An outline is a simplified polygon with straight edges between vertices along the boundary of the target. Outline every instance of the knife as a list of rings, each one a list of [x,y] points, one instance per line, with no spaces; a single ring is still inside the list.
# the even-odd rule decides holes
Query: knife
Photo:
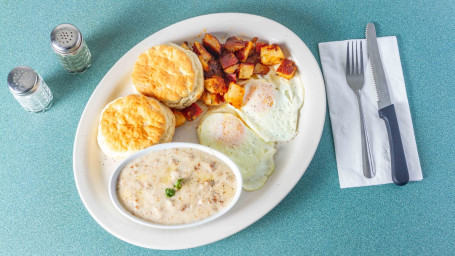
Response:
[[[368,23],[366,28],[367,50],[370,63],[373,75],[373,78],[378,98],[379,117],[383,119],[387,129],[390,148],[391,160],[391,169],[393,182],[397,185],[404,185],[408,183],[409,179],[409,175],[400,132],[394,105],[391,101],[388,87],[378,47],[375,27],[373,23]]]

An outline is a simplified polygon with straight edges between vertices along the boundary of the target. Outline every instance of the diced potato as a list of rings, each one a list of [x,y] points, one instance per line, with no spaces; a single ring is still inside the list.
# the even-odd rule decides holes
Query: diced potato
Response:
[[[220,63],[222,68],[225,69],[229,67],[238,63],[238,59],[236,57],[233,53],[225,53],[227,54],[222,54],[220,58],[219,57],[219,61]]]
[[[240,62],[245,62],[250,54],[251,51],[253,47],[253,43],[251,42],[247,42],[246,46],[243,48],[239,50],[235,53],[236,57],[238,58]]]
[[[265,65],[275,65],[281,63],[285,58],[283,53],[278,45],[274,44],[270,45],[267,45],[260,48],[260,55],[261,63]]]
[[[212,93],[223,93],[227,92],[228,88],[228,87],[225,83],[223,78],[219,76],[214,76],[211,78],[205,79],[204,82],[204,86],[206,90]]]
[[[245,94],[245,89],[239,85],[235,83],[231,82],[229,85],[229,87],[228,92],[224,94],[224,98],[226,102],[230,103],[232,105],[236,108],[240,108],[242,106],[244,94]]]
[[[191,50],[189,46],[188,41],[187,43],[186,41],[182,43],[181,46],[183,48],[187,50],[188,50],[192,51]]]
[[[186,122],[186,118],[185,117],[179,110],[174,110],[173,108],[172,112],[173,112],[175,117],[176,127],[178,127],[182,125]]]
[[[191,121],[198,117],[198,116],[202,114],[202,109],[195,103],[193,103],[193,104],[181,110],[180,110],[184,117],[189,121]]]
[[[296,70],[297,70],[297,67],[294,62],[288,59],[285,59],[280,65],[276,71],[278,75],[287,79],[291,79],[294,75]]]
[[[239,68],[239,64],[235,64],[235,65],[229,67],[225,69],[224,68],[224,72],[228,74],[232,74],[236,72]]]
[[[224,47],[230,52],[235,52],[243,48],[247,45],[248,42],[241,39],[242,38],[236,37],[229,37],[225,42]]]
[[[268,73],[270,70],[271,69],[267,66],[260,63],[256,63],[256,65],[255,65],[253,73],[255,74],[264,75],[268,74]]]
[[[212,59],[212,55],[198,42],[197,41],[193,43],[193,51],[198,55],[203,57],[204,61],[208,63],[208,61]]]
[[[254,64],[248,63],[241,63],[239,67],[239,73],[238,75],[239,79],[249,79],[253,73],[255,66]]]
[[[266,43],[260,42],[256,42],[255,45],[255,51],[259,56],[261,48],[264,46],[269,45]]]
[[[202,100],[206,105],[210,106],[213,106],[218,105],[224,102],[224,99],[222,95],[220,94],[218,94],[212,93],[206,90],[205,89],[200,98],[201,102]]]
[[[218,39],[214,36],[208,33],[207,32],[204,36],[203,41],[203,46],[210,52],[216,56],[219,56],[221,53],[221,45]]]
[[[198,55],[198,57],[202,65],[204,71],[209,71],[210,69],[208,64],[201,55]]]

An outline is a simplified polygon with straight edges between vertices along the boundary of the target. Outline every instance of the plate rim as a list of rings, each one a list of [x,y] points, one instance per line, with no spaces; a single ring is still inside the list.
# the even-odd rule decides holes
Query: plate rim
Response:
[[[261,16],[247,13],[225,12],[197,16],[174,23],[159,30],[137,43],[118,59],[115,63],[106,73],[95,88],[85,106],[83,112],[79,121],[75,136],[73,150],[73,172],[76,186],[79,196],[83,202],[84,206],[91,216],[98,224],[111,234],[120,239],[131,244],[145,248],[167,250],[171,250],[192,248],[213,243],[237,233],[253,224],[267,214],[281,202],[295,186],[306,171],[314,156],[318,147],[323,131],[326,114],[326,94],[321,70],[317,62],[315,57],[311,52],[306,44],[292,31],[280,23],[271,19]],[[311,57],[308,61],[312,62],[312,66],[316,67],[318,72],[315,75],[316,79],[322,82],[320,90],[323,97],[320,98],[321,102],[320,107],[321,118],[319,118],[319,123],[312,124],[318,134],[314,134],[313,140],[315,145],[307,155],[311,155],[305,164],[303,170],[298,178],[291,182],[284,196],[280,196],[279,200],[253,219],[250,223],[239,228],[234,231],[230,230],[224,236],[211,239],[211,241],[199,243],[192,246],[185,246],[181,247],[177,246],[171,248],[169,247],[152,246],[140,243],[121,235],[114,231],[99,218],[92,210],[82,192],[82,185],[79,183],[77,167],[80,165],[77,158],[78,148],[80,142],[81,124],[88,114],[88,107],[95,97],[97,90],[100,90],[100,86],[109,74],[139,45],[149,40],[159,33],[183,25],[181,24],[212,18],[220,18],[221,16],[234,17],[232,16],[242,17],[246,19],[258,19],[279,26],[292,36],[299,40],[304,45],[304,51],[308,51]],[[307,95],[305,90],[305,103],[307,100]]]

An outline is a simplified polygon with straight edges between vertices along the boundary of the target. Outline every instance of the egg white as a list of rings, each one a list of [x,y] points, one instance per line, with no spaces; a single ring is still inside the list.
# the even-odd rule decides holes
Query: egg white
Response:
[[[243,182],[243,188],[248,191],[256,190],[262,187],[266,183],[268,178],[274,172],[274,161],[273,157],[276,151],[275,146],[273,142],[265,142],[254,132],[249,128],[243,122],[233,109],[227,104],[217,108],[210,109],[201,119],[197,129],[200,144],[210,147],[225,154],[233,160],[238,166],[242,174]]]
[[[304,88],[300,78],[297,73],[289,80],[278,76],[272,67],[268,75],[260,76],[256,79],[251,79],[244,85],[245,93],[242,107],[235,110],[248,126],[252,129],[266,142],[277,141],[288,141],[292,139],[296,136],[299,111],[303,104],[304,100]]]

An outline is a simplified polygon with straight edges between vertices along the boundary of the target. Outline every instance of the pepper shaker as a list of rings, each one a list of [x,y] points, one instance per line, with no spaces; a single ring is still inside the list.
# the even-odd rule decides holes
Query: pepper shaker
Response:
[[[11,92],[15,98],[26,111],[33,112],[39,112],[44,111],[50,107],[52,103],[53,96],[50,90],[39,74],[37,74],[34,70],[27,66],[18,66],[10,71],[7,79],[9,88]]]
[[[78,28],[71,24],[60,24],[53,29],[50,37],[51,41],[51,45],[58,58],[60,62],[63,66],[68,72],[73,74],[80,73],[84,72],[91,64],[91,54],[83,38],[81,33]]]

